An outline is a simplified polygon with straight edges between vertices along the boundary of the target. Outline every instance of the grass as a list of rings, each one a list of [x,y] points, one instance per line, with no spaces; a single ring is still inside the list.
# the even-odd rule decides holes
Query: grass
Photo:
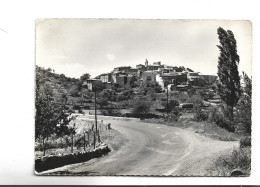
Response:
[[[127,141],[127,139],[120,133],[116,130],[112,129],[104,131],[101,131],[100,136],[101,142],[103,142],[107,144],[111,150],[119,150]],[[60,155],[69,154],[71,153],[71,149],[70,145],[65,146],[67,147],[61,148],[56,147],[58,148],[47,149],[46,152],[46,156],[49,155]],[[87,145],[86,150],[87,151],[89,151],[93,149],[94,147],[92,141],[93,143],[93,135],[90,135],[90,144]],[[84,147],[83,146],[79,147],[74,146],[73,152],[75,153],[84,151]],[[40,157],[38,156],[43,156],[43,152],[41,151],[35,151],[35,158]],[[73,141],[76,141],[76,137],[75,140]],[[98,143],[97,146],[99,145]]]
[[[251,147],[246,147],[242,148],[234,149],[233,150],[230,154],[225,154],[217,158],[214,165],[210,170],[211,175],[218,176],[231,176],[232,171],[237,170],[239,170],[243,172],[244,174],[244,176],[250,176],[251,168]]]
[[[216,140],[225,141],[239,141],[243,136],[243,134],[236,133],[232,133],[218,126],[214,123],[206,122],[198,122],[194,121],[191,119],[179,119],[179,121],[177,122],[171,122],[164,119],[146,119],[145,122],[150,123],[164,124],[170,126],[179,127],[185,129],[191,130],[199,134]]]

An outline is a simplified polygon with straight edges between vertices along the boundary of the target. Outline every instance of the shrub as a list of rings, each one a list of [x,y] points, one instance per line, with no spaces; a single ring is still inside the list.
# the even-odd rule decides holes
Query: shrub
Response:
[[[200,121],[198,122],[203,121],[209,120],[208,119],[208,112],[206,111],[202,111],[200,108],[196,107],[195,110],[194,120],[196,121]]]
[[[232,122],[228,119],[223,116],[219,115],[216,120],[216,124],[220,127],[225,129],[231,132],[234,132],[234,128]]]
[[[222,156],[217,159],[215,163],[215,169],[216,167],[218,171],[218,175],[223,176],[230,176],[233,170],[236,169],[242,170],[244,172],[245,176],[249,176],[251,168],[251,149],[249,148],[240,148],[238,149],[234,149],[230,155]]]
[[[86,103],[92,103],[92,100],[88,100],[86,101],[84,102]]]
[[[219,113],[218,108],[214,107],[210,107],[212,108],[209,108],[208,114],[209,112],[208,116],[209,114],[208,119],[209,122],[214,122],[218,121],[218,119],[222,118],[221,114]]]
[[[73,109],[76,110],[78,110],[82,108],[78,105],[73,105]]]
[[[188,103],[192,103],[197,106],[201,105],[203,100],[202,100],[201,96],[197,95],[193,95],[193,96],[188,98],[186,102]]]
[[[97,104],[102,108],[105,106],[107,106],[109,104],[107,99],[106,98],[102,98],[97,100]]]
[[[83,110],[81,108],[80,110],[79,108],[78,113],[83,114],[84,114]]]
[[[217,125],[218,126],[227,130],[231,132],[235,132],[233,131],[235,130],[233,121],[230,120],[230,117],[226,107],[227,106],[221,105],[220,108],[213,107],[209,108],[208,115],[208,121],[211,122],[215,122]]]
[[[179,112],[181,111],[177,108],[174,108],[172,112],[170,113],[168,117],[169,119],[174,121],[178,121],[180,116],[183,115]]]
[[[173,100],[169,100],[168,104],[168,108],[167,106],[167,102],[162,102],[162,105],[165,107],[163,108],[173,109],[177,107],[178,105],[179,107],[179,101],[176,99],[171,99]]]
[[[121,94],[120,94],[116,96],[116,100],[117,102],[125,100],[127,100],[127,97]]]
[[[84,105],[86,106],[81,107],[86,110],[90,109],[90,106],[88,105]]]
[[[242,148],[243,147],[247,147],[247,146],[251,147],[251,137],[243,137],[240,141],[240,147]]]
[[[106,110],[101,110],[101,114],[107,116],[122,116],[122,112],[121,114],[120,110],[116,109],[108,109]]]
[[[188,97],[192,97],[195,93],[196,95],[196,89],[192,88],[190,88],[187,92],[187,94],[190,96]]]
[[[135,100],[133,111],[132,113],[135,114],[144,114],[144,115],[149,113],[151,105],[151,103],[146,101],[138,100],[136,102]]]
[[[68,112],[71,113],[75,113],[75,110],[69,109]]]

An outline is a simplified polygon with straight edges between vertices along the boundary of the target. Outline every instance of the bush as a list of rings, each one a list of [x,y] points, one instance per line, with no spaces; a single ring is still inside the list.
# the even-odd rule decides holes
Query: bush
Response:
[[[219,120],[221,118],[222,118],[221,114],[219,113],[218,108],[214,107],[210,107],[212,108],[209,108],[208,114],[209,112],[208,116],[209,114],[208,119],[208,121],[211,122],[215,122]]]
[[[151,105],[151,103],[146,101],[138,100],[136,100],[134,104],[133,112],[131,113],[136,114],[144,114],[144,115],[149,113]]]
[[[88,100],[86,101],[84,102],[86,103],[92,103],[92,100]]]
[[[179,110],[178,108],[174,108],[172,112],[170,113],[168,117],[169,119],[174,121],[178,121],[180,116],[182,115]]]
[[[81,107],[86,110],[90,109],[90,106],[88,105],[84,105],[86,106]]]
[[[105,106],[107,106],[109,104],[107,99],[106,98],[102,98],[97,100],[97,104],[102,108]]]
[[[116,100],[117,102],[127,100],[127,97],[121,94],[116,96]]]
[[[235,128],[234,127],[234,122],[230,120],[229,114],[227,110],[226,106],[222,105],[221,108],[211,107],[208,112],[208,121],[211,122],[215,122],[217,126],[218,126],[227,130],[231,132],[234,132]]]
[[[79,108],[78,113],[83,114],[84,114],[83,110],[81,108],[80,110]]]
[[[245,176],[249,176],[250,175],[251,167],[251,149],[249,148],[240,148],[238,149],[234,149],[230,155],[222,156],[217,159],[215,163],[215,169],[216,167],[218,171],[218,175],[223,176],[231,176],[232,171],[236,169],[242,170]]]
[[[179,101],[176,99],[171,99],[173,100],[169,100],[168,104],[168,108],[167,106],[167,102],[162,102],[162,104],[164,107],[164,108],[168,109],[166,108],[171,109],[173,109],[177,107],[178,105],[179,107]]]
[[[251,147],[251,137],[243,137],[240,141],[240,147],[242,148],[243,147],[247,147],[247,146]]]
[[[201,105],[203,100],[202,100],[201,96],[197,95],[193,95],[193,96],[188,98],[186,102],[188,103],[192,103],[197,106],[200,106]]]
[[[116,109],[108,109],[106,110],[101,110],[101,114],[107,116],[122,116],[122,112],[121,114],[120,110]]]
[[[196,121],[200,121],[198,122],[203,121],[209,120],[208,119],[208,111],[203,111],[199,108],[197,108],[199,107],[195,108],[195,112],[194,119]]]
[[[73,109],[76,110],[80,110],[82,108],[78,105],[73,105]]]
[[[71,113],[75,113],[75,110],[69,109],[68,112]]]

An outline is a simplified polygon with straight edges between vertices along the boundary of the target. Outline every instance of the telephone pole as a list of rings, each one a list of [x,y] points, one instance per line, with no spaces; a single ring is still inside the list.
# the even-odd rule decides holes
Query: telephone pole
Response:
[[[97,131],[97,115],[96,102],[96,88],[94,93],[95,101],[95,121],[96,133]]]

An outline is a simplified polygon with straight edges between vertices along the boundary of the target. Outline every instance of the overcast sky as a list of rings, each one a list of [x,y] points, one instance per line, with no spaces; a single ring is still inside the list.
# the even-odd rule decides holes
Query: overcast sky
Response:
[[[39,19],[36,24],[36,64],[42,67],[55,69],[56,73],[64,73],[66,76],[78,78],[85,73],[91,74],[92,78],[102,73],[106,73],[112,71],[114,67],[123,66],[130,66],[135,67],[136,64],[144,64],[147,57],[149,64],[160,60],[163,64],[188,67],[203,74],[217,74],[217,69],[219,49],[215,46],[219,44],[217,32],[218,26],[226,30],[232,30],[237,41],[238,53],[240,57],[239,72],[245,71],[251,76],[251,52],[252,30],[250,22],[246,21],[219,21],[177,20],[146,20],[108,19]]]

